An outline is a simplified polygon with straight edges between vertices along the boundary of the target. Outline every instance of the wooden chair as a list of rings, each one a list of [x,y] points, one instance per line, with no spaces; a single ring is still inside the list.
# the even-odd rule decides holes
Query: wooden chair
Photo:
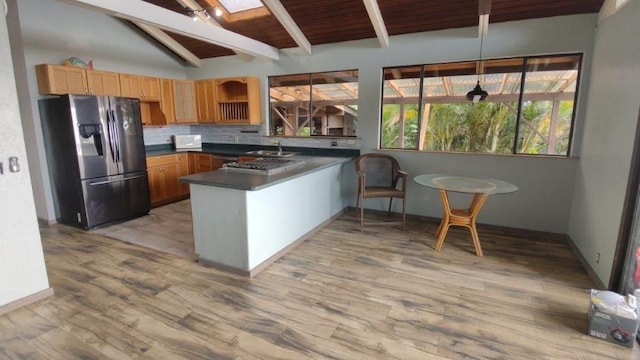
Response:
[[[407,173],[400,170],[399,164],[397,160],[389,155],[374,153],[360,155],[355,161],[355,167],[359,178],[358,187],[358,196],[356,208],[360,208],[360,218],[361,228],[365,226],[364,215],[364,199],[371,198],[389,198],[389,207],[388,212],[390,215],[393,198],[397,198],[402,199],[402,222],[385,221],[373,222],[366,222],[367,225],[401,225],[404,231],[405,225],[405,202]],[[402,179],[401,188],[397,188],[399,179]]]

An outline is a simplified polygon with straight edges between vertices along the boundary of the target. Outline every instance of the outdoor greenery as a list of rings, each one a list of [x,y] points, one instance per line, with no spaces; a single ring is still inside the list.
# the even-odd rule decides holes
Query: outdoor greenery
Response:
[[[516,125],[517,103],[487,102],[473,103],[472,102],[459,103],[425,104],[421,112],[427,115],[423,151],[447,151],[513,154],[513,142],[516,137]],[[560,101],[557,124],[555,128],[555,142],[552,149],[548,149],[549,135],[553,102],[549,101],[525,101],[522,108],[517,153],[532,154],[546,154],[567,155],[573,101]],[[400,116],[401,106],[397,104],[384,104],[382,114],[382,148],[419,149],[420,114],[418,104],[405,104],[403,108],[404,116]],[[402,118],[404,118],[404,132],[401,140]]]

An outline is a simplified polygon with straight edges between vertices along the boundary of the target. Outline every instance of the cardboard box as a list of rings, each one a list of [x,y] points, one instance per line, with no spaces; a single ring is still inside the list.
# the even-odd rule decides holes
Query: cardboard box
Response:
[[[637,319],[631,319],[606,313],[599,311],[592,302],[589,314],[589,322],[588,335],[600,338],[610,342],[628,347],[633,347],[634,345],[639,323]]]

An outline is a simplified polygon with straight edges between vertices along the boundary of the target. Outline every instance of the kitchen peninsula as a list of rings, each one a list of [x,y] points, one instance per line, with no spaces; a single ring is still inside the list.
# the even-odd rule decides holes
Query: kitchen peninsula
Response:
[[[316,230],[341,213],[355,196],[354,179],[349,175],[353,173],[352,157],[295,156],[290,159],[303,161],[301,165],[276,174],[266,175],[224,168],[214,171],[195,174],[183,177],[179,180],[190,185],[195,250],[201,262],[253,276]]]

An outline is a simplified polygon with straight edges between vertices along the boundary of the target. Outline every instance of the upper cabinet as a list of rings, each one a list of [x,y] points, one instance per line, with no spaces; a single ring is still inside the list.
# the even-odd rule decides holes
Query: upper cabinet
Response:
[[[196,92],[198,123],[212,123],[216,121],[215,104],[215,80],[211,79],[204,80],[199,80],[195,81],[195,88]]]
[[[120,96],[120,91],[119,74],[117,73],[77,67],[61,65],[42,64],[36,66],[36,71],[39,93],[45,95],[81,94],[82,95],[103,95]]]
[[[128,97],[137,98],[143,101],[156,102],[160,102],[160,82],[158,78],[129,74],[119,74],[121,90],[121,95],[124,97]]]
[[[208,123],[238,125],[252,125],[261,123],[260,94],[260,79],[252,77],[239,77],[197,80],[177,80],[111,72],[63,65],[41,64],[36,66],[39,93],[45,95],[82,94],[87,95],[106,95],[139,98],[143,125],[161,126],[178,123]]]
[[[173,80],[164,78],[159,80],[160,82],[160,107],[162,114],[160,115],[164,116],[166,124],[176,123],[175,116],[174,103],[173,84]]]
[[[173,87],[175,119],[176,123],[193,123],[197,122],[196,108],[195,87],[194,81],[188,80],[173,80],[174,87]]]
[[[87,83],[89,94],[96,95],[120,95],[120,86],[119,75],[118,73],[88,69],[86,71]]]
[[[36,70],[39,93],[44,95],[83,94],[87,94],[88,90],[86,80],[86,69],[77,67],[58,65],[42,64],[36,66]]]
[[[233,78],[214,79],[215,89],[215,110],[217,113],[216,122],[222,124],[260,124],[260,82],[258,78],[248,77],[233,77]]]

